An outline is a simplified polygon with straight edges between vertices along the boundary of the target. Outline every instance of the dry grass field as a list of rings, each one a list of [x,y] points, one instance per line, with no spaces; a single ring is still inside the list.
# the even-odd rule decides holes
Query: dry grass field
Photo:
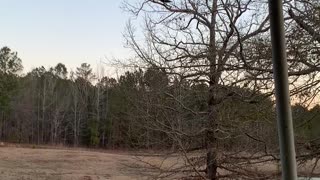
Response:
[[[133,174],[126,170],[124,164],[129,163],[133,160],[130,155],[118,153],[96,152],[78,149],[44,149],[28,148],[6,147],[0,147],[0,180],[106,180],[113,179],[120,180],[141,179],[143,178],[138,175]]]
[[[73,148],[39,147],[25,146],[23,147],[15,145],[8,145],[4,146],[0,146],[0,180],[139,180],[150,179],[151,176],[156,177],[158,173],[152,170],[150,171],[144,168],[140,169],[132,166],[137,165],[137,157],[126,153],[115,151],[96,151],[87,149]],[[148,156],[143,158],[144,160],[151,164],[157,165],[161,164],[164,168],[168,167],[172,168],[181,165],[182,161],[175,157],[168,158],[164,163],[159,156]],[[257,165],[257,172],[267,172],[274,173],[278,167],[274,164],[262,164],[258,167]],[[308,176],[308,172],[312,169],[311,165],[304,167],[299,167],[300,175],[304,174]],[[317,175],[320,171],[320,167],[317,166],[315,172]]]

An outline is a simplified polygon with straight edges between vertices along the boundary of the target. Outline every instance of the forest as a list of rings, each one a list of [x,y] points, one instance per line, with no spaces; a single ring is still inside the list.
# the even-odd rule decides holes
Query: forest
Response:
[[[12,52],[8,47],[3,47],[0,52],[1,62],[1,140],[8,142],[39,144],[60,144],[70,146],[82,146],[112,148],[156,148],[175,148],[175,138],[171,136],[175,133],[184,132],[193,135],[195,139],[186,139],[196,147],[201,147],[202,137],[200,136],[201,126],[207,108],[206,99],[208,95],[208,85],[201,82],[196,83],[168,76],[163,70],[151,67],[145,71],[141,69],[126,72],[117,79],[105,76],[100,77],[94,73],[89,64],[83,63],[75,71],[69,73],[64,64],[60,63],[48,69],[41,67],[34,69],[22,77],[17,74],[22,68],[21,60],[16,52]],[[231,148],[237,148],[251,135],[246,135],[246,132],[252,132],[262,139],[275,135],[275,110],[273,100],[267,95],[255,92],[247,88],[225,86],[221,85],[217,89],[217,95],[225,101],[219,105],[219,117],[223,118],[221,122],[223,126],[233,128],[232,133],[238,132],[232,141],[225,144]],[[320,106],[316,105],[309,110],[304,104],[297,104],[292,107],[294,120],[300,135],[309,140],[318,137],[320,132]],[[231,135],[227,132],[221,132],[221,136],[227,139]],[[269,142],[277,144],[276,138]],[[232,143],[237,140],[239,144]],[[199,132],[199,137],[195,136]]]
[[[273,78],[269,16],[266,2],[246,0],[242,1],[167,1],[148,0],[137,4],[124,3],[124,9],[136,16],[144,18],[143,34],[139,34],[133,19],[128,22],[124,35],[126,46],[136,55],[128,60],[114,60],[128,70],[116,77],[108,77],[104,75],[108,68],[100,67],[100,72],[95,72],[89,63],[79,64],[75,71],[71,71],[62,63],[49,67],[38,67],[23,74],[22,60],[18,53],[8,47],[1,47],[0,55],[0,140],[6,142],[56,145],[110,149],[143,150],[179,154],[186,164],[170,169],[159,169],[166,179],[175,172],[182,171],[197,178],[206,176],[213,180],[226,177],[267,178],[270,174],[254,173],[245,168],[267,162],[279,162],[279,154]],[[320,38],[320,4],[317,0],[307,1],[300,0],[293,2],[289,1],[284,3],[290,92],[297,154],[297,160],[301,163],[316,159],[315,168],[320,157],[320,107],[319,102],[320,80],[319,76]],[[229,172],[222,175],[219,170]]]

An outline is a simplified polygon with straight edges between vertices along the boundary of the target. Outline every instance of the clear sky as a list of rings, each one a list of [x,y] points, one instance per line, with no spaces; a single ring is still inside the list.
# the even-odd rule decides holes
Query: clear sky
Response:
[[[114,57],[121,58],[127,57],[129,50],[123,47],[123,35],[125,24],[129,17],[129,13],[124,12],[120,7],[122,0],[0,0],[0,47],[7,46],[18,53],[23,62],[25,68],[24,72],[31,70],[31,68],[37,67],[42,65],[46,67],[53,66],[60,62],[64,63],[69,68],[74,69],[84,62],[90,63],[93,67],[101,60]]]

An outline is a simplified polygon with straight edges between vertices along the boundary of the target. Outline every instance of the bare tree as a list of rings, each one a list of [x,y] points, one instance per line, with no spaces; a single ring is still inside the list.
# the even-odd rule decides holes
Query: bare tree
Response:
[[[217,133],[223,131],[218,120],[218,111],[217,106],[224,101],[227,97],[219,97],[217,92],[221,89],[221,85],[236,86],[242,86],[251,81],[246,76],[245,68],[247,69],[245,62],[238,58],[242,43],[252,38],[269,30],[268,23],[268,16],[265,2],[243,1],[220,1],[216,0],[208,1],[178,1],[166,2],[154,0],[140,1],[137,5],[126,4],[125,8],[136,15],[144,14],[145,26],[146,30],[145,35],[146,44],[141,45],[134,34],[134,29],[130,23],[127,29],[127,44],[132,48],[139,58],[144,64],[166,70],[167,74],[177,75],[181,80],[186,79],[191,79],[195,82],[199,81],[206,82],[209,86],[209,90],[207,100],[207,117],[204,123],[203,131],[205,138],[205,144],[207,151],[207,174],[210,179],[217,179],[217,170],[220,165],[219,158],[220,141]]]
[[[238,131],[230,123],[228,129],[225,125],[233,121],[236,117],[229,118],[221,117],[222,112],[221,107],[232,98],[239,99],[243,102],[254,104],[258,102],[257,94],[264,93],[264,97],[272,97],[274,88],[272,78],[271,53],[269,31],[269,19],[266,1],[236,0],[213,0],[201,1],[195,0],[179,1],[142,0],[135,3],[124,2],[124,8],[136,16],[143,18],[144,26],[144,34],[137,33],[132,21],[129,21],[125,37],[127,46],[135,52],[136,57],[131,63],[140,67],[149,67],[163,71],[169,76],[178,78],[181,82],[186,80],[194,84],[202,82],[208,86],[206,103],[207,109],[203,111],[196,111],[195,114],[205,114],[199,133],[205,139],[206,159],[206,172],[209,179],[219,179],[218,169],[231,171],[229,159],[236,161],[231,155],[224,156],[223,149],[226,137],[234,138]],[[291,96],[305,97],[304,102],[313,102],[318,93],[318,79],[316,75],[319,69],[319,64],[313,60],[318,54],[318,48],[315,42],[306,44],[306,40],[295,34],[302,31],[295,28],[291,19],[295,20],[302,27],[291,9],[298,10],[298,6],[289,1],[284,3],[287,13],[285,18],[289,51],[288,56]],[[253,136],[249,133],[243,132],[251,140],[263,146],[268,144],[257,135]],[[190,109],[173,94],[166,92],[173,99],[178,102],[186,109]],[[237,88],[249,89],[250,93],[238,93]],[[265,151],[265,155],[276,161],[278,158]],[[310,32],[305,25],[307,33],[316,39],[316,33]],[[313,91],[311,95],[304,96],[303,94]],[[313,21],[312,27],[317,29],[315,21]],[[307,5],[309,3],[302,0],[301,4]],[[172,127],[170,133],[177,130]],[[258,127],[257,131],[264,131]],[[230,92],[224,94],[220,91]],[[315,1],[309,4],[315,5]],[[249,127],[248,132],[253,130]],[[244,168],[239,165],[238,169]],[[264,123],[270,121],[266,119]],[[185,149],[185,145],[180,147]]]
[[[288,12],[289,16],[296,22],[298,26],[306,31],[312,38],[320,43],[320,35],[319,31],[320,25],[319,27],[320,21],[320,3],[317,1],[311,0],[313,1],[296,1],[291,7]]]

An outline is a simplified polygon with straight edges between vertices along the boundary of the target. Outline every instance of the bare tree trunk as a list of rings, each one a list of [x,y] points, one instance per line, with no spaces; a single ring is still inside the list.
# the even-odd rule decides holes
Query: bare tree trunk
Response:
[[[30,141],[28,142],[33,144],[34,142],[34,123],[32,119],[31,122],[31,143]]]
[[[208,109],[208,122],[207,127],[208,129],[206,137],[207,153],[207,175],[210,180],[217,180],[217,171],[218,165],[217,158],[218,144],[217,140],[215,136],[215,131],[218,127],[217,119],[215,109],[216,102],[217,100],[215,96],[215,89],[217,86],[219,78],[219,74],[218,70],[219,64],[216,57],[217,56],[216,47],[215,42],[216,44],[216,32],[215,28],[216,24],[217,0],[212,2],[212,12],[210,32],[210,37],[208,53],[208,59],[210,64],[209,81],[209,86]]]
[[[77,147],[77,106],[75,101],[74,108],[74,123],[73,128],[74,138],[74,142],[73,142],[75,147],[76,145]]]
[[[39,90],[37,105],[38,109],[37,114],[37,143],[39,146],[40,142],[40,99],[41,97],[40,92]]]
[[[97,125],[96,124],[97,128],[96,130],[97,132],[95,133],[98,133],[99,141],[96,145],[95,143],[96,146],[100,144],[100,127],[99,129],[100,125],[100,85],[98,85],[97,88],[97,100],[96,105],[97,117],[96,121]],[[97,80],[100,81],[100,79]]]
[[[3,141],[3,130],[4,122],[3,124],[4,120],[4,112],[1,112],[1,116],[0,127],[0,141]]]
[[[105,147],[105,127],[102,133],[102,147]]]
[[[80,111],[78,111],[77,121],[76,126],[76,134],[77,132],[76,137],[76,145],[79,145],[80,142],[79,141],[80,131],[81,117]]]
[[[46,100],[46,83],[44,79],[43,95],[42,104],[42,114],[41,129],[41,141],[43,144],[44,140],[44,128],[45,114],[45,110],[46,106],[45,108]]]

